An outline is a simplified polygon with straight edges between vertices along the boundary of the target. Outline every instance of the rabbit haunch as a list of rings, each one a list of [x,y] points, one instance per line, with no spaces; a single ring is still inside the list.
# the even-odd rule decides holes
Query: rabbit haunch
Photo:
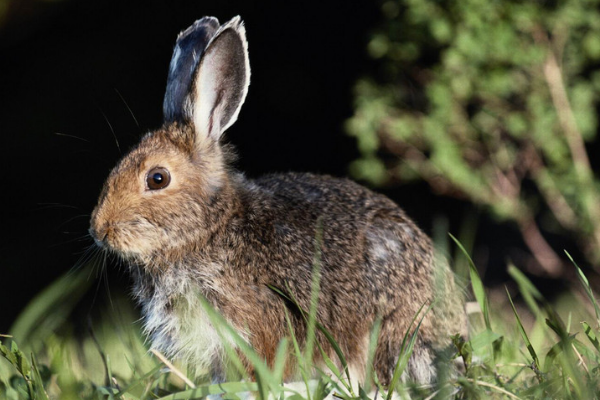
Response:
[[[433,310],[424,317],[408,368],[408,376],[425,383],[435,378],[434,358],[437,351],[448,346],[450,334],[465,333],[466,323],[460,293],[454,286],[452,273],[445,263],[435,264],[430,240],[393,201],[348,180],[308,174],[280,174],[249,180],[231,167],[231,152],[221,141],[223,131],[235,121],[246,94],[250,76],[244,27],[238,17],[221,26],[215,18],[202,18],[179,36],[170,68],[164,107],[165,126],[144,136],[136,148],[124,157],[110,173],[92,217],[90,232],[98,245],[129,262],[135,282],[134,294],[141,304],[147,332],[154,346],[172,357],[186,358],[192,366],[211,368],[214,380],[224,380],[223,342],[204,313],[201,297],[214,307],[269,364],[273,363],[278,343],[289,334],[287,316],[301,345],[306,341],[306,323],[299,309],[310,310],[313,268],[318,258],[320,273],[317,319],[334,337],[358,377],[365,371],[369,335],[375,321],[381,318],[381,327],[373,365],[380,381],[389,383],[404,337],[421,306],[435,303]],[[157,167],[169,173],[169,183],[157,189],[146,184]],[[337,360],[329,342],[318,332],[317,339],[330,359]],[[286,366],[286,380],[294,376],[295,368],[291,361]],[[298,305],[283,298],[272,287],[287,293]],[[315,361],[322,364],[320,351],[315,352]]]

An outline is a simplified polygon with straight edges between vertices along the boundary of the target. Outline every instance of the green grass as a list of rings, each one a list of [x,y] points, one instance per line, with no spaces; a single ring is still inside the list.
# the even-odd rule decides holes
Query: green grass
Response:
[[[238,352],[226,345],[233,377],[229,383],[213,385],[203,373],[191,374],[184,364],[167,365],[147,349],[140,331],[141,325],[128,298],[117,297],[89,327],[87,334],[74,334],[69,318],[73,305],[89,289],[88,272],[84,269],[58,280],[32,300],[10,331],[12,336],[0,336],[0,399],[198,399],[210,394],[222,394],[226,398],[238,398],[250,391],[261,397],[320,400],[330,394],[346,399],[355,398],[367,399],[373,392],[369,382],[365,388],[349,384],[344,357],[331,336],[314,318],[315,306],[304,314],[312,336],[308,347],[319,346],[313,335],[320,330],[338,352],[336,360],[324,360],[332,371],[322,371],[317,377],[311,376],[312,351],[303,351],[294,337],[280,344],[274,367],[270,368],[219,315],[206,305],[209,316],[228,343],[232,342],[255,367],[256,375],[253,381],[246,376]],[[489,291],[484,288],[475,266],[457,241],[470,266],[471,285],[475,301],[469,306],[480,310],[470,313],[470,340],[466,342],[458,337],[453,338],[456,356],[465,369],[464,375],[450,373],[446,364],[440,363],[439,382],[429,387],[399,380],[412,349],[414,332],[405,337],[393,382],[389,388],[378,387],[379,398],[391,398],[393,393],[401,398],[422,399],[456,398],[461,399],[594,399],[600,392],[600,342],[599,338],[600,311],[593,292],[581,270],[574,264],[581,290],[563,294],[551,305],[519,270],[510,265],[509,272],[513,280],[510,289]],[[281,386],[286,357],[293,357],[300,367],[299,382],[292,387]],[[371,337],[376,339],[379,327],[376,322]],[[371,360],[375,349],[373,341],[368,354]],[[415,318],[412,325],[417,328],[420,322]],[[317,277],[312,287],[319,288]]]

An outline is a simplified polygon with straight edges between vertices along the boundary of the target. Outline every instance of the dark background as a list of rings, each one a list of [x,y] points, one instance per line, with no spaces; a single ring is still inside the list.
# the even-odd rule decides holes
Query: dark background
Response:
[[[352,86],[360,76],[377,74],[377,64],[368,58],[365,50],[369,35],[381,19],[378,1],[304,1],[300,2],[204,1],[99,1],[67,0],[51,2],[25,1],[11,2],[0,29],[0,131],[2,135],[1,206],[2,236],[0,243],[0,333],[8,330],[13,319],[34,295],[74,266],[92,242],[87,235],[89,215],[94,206],[102,184],[112,166],[142,134],[161,125],[163,95],[172,48],[178,32],[202,16],[215,15],[222,23],[239,13],[246,23],[252,73],[249,94],[236,124],[227,133],[227,139],[237,147],[240,157],[237,166],[251,177],[267,172],[306,171],[345,176],[349,162],[358,156],[354,140],[344,134],[343,123],[352,113]],[[456,230],[465,215],[476,211],[455,200],[434,196],[424,184],[413,184],[383,191],[404,207],[427,232],[431,232],[434,217],[448,215],[451,230]],[[488,279],[501,279],[506,260],[501,250],[513,246],[518,256],[520,245],[508,226],[480,230],[479,266],[488,267]],[[111,291],[126,291],[129,281],[109,265],[107,269]],[[103,297],[102,284],[91,286]]]

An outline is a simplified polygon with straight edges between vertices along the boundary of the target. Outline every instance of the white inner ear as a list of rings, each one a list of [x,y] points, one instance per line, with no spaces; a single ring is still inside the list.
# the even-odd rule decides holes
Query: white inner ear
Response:
[[[245,99],[249,83],[250,73],[244,27],[237,16],[222,27],[213,37],[200,61],[195,79],[191,98],[192,118],[198,138],[210,138],[214,140],[219,140],[223,132],[236,121],[240,109]]]
[[[193,117],[194,125],[198,134],[203,137],[211,137],[218,140],[220,136],[221,132],[220,122],[218,117],[221,113],[223,105],[223,93],[221,93],[219,99],[219,92],[223,92],[223,88],[219,88],[221,83],[223,83],[223,66],[219,65],[219,57],[214,55],[215,51],[210,54],[201,61],[201,68],[196,83],[196,96],[194,104]]]

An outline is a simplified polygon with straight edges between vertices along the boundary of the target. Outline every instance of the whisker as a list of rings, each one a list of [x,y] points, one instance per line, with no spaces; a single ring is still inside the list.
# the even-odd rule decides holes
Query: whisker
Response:
[[[111,132],[115,141],[117,147],[120,154],[122,154],[122,153],[117,137],[111,124],[105,113],[104,113],[100,107],[98,107],[100,112],[102,115],[107,124],[108,125]]]
[[[79,210],[79,207],[72,205],[63,204],[59,203],[37,203],[38,207],[38,208],[35,209],[36,211],[48,209],[59,208],[63,208],[74,209]]]
[[[74,254],[83,256],[85,254],[96,249],[93,248],[98,247],[94,244],[92,244],[88,246],[85,249],[74,253]],[[88,241],[88,237],[90,236],[89,234],[84,236],[81,239],[81,241]]]
[[[115,309],[111,298],[110,292],[108,288],[108,279],[103,280],[103,273],[105,269],[107,254],[106,249],[97,248],[96,256],[94,259],[94,267],[93,269],[97,271],[96,277],[97,281],[96,288],[90,307],[90,311],[95,304],[100,291],[100,287],[104,280],[108,291],[109,299],[111,304],[111,308]],[[100,276],[97,276],[99,272]]]
[[[113,302],[109,284],[107,268],[106,269],[107,263],[107,258],[103,256],[103,260],[101,268],[101,273],[104,280],[105,285],[107,294],[111,308],[114,312],[115,308],[115,307]]]
[[[79,242],[87,240],[89,236],[89,234],[84,234],[86,235],[79,236],[68,240],[62,241],[59,243],[52,244],[47,247],[49,248],[53,248],[61,246],[75,242]],[[64,233],[71,233],[69,232],[61,232]]]
[[[71,268],[67,274],[68,275],[72,275],[76,272],[81,269],[86,265],[88,264],[89,260],[93,257],[97,247],[93,244],[89,246],[83,251],[83,253],[77,262]]]
[[[69,218],[62,222],[57,228],[58,229],[78,218],[82,218],[87,217],[85,218],[90,218],[90,214],[81,214]]]
[[[121,99],[126,107],[129,111],[137,127],[139,128],[139,124],[133,112],[127,103],[124,98],[118,90],[118,89],[114,88],[115,91]]]
[[[66,134],[58,132],[53,133],[58,136],[61,136],[76,139],[89,143],[91,143],[89,140],[76,136],[68,134]]]

